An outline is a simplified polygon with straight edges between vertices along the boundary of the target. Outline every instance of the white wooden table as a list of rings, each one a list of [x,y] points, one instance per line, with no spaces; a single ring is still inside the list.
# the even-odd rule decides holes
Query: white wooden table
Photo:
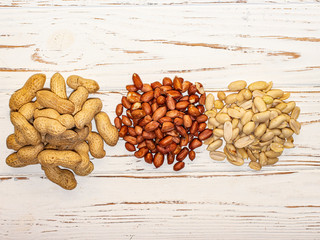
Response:
[[[1,144],[0,181],[0,239],[291,239],[320,239],[320,63],[320,5],[318,1],[224,1],[195,0],[71,1],[51,1],[1,0],[0,5],[0,78],[1,82],[0,99]],[[8,100],[13,91],[21,87],[29,76],[42,71],[49,78],[58,70],[65,77],[76,74],[97,80],[101,88],[98,95],[103,101],[105,110],[113,119],[115,107],[125,92],[125,85],[130,84],[132,73],[137,72],[145,82],[160,80],[165,76],[173,77],[178,75],[192,82],[201,81],[207,91],[215,92],[225,88],[230,81],[244,79],[250,82],[257,80],[273,81],[275,87],[291,92],[291,97],[301,109],[302,132],[295,139],[296,148],[286,150],[275,166],[265,167],[259,172],[250,170],[247,165],[237,167],[225,162],[215,162],[210,159],[204,147],[200,148],[194,161],[186,161],[186,166],[181,172],[172,172],[172,166],[163,166],[157,169],[127,153],[122,139],[115,148],[106,147],[107,155],[104,159],[94,159],[95,171],[87,177],[77,177],[78,187],[72,191],[66,191],[46,179],[39,165],[16,169],[8,167],[5,163],[5,157],[12,152],[6,148],[5,139],[13,130],[9,117]]]

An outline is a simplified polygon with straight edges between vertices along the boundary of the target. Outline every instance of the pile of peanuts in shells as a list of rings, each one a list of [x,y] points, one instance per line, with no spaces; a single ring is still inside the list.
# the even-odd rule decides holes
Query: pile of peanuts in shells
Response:
[[[226,158],[231,163],[238,166],[244,165],[244,159],[250,159],[249,166],[251,169],[260,170],[263,166],[275,164],[279,159],[285,148],[294,148],[294,143],[293,134],[300,134],[301,125],[297,120],[300,113],[300,109],[294,101],[285,101],[290,97],[290,93],[286,93],[279,89],[272,89],[273,83],[271,82],[259,81],[251,83],[248,87],[246,81],[241,80],[230,83],[228,87],[229,90],[235,92],[228,95],[221,91],[217,93],[217,97],[216,101],[213,94],[208,94],[206,98],[205,105],[207,111],[205,113],[208,117],[208,128],[213,130],[213,135],[203,143],[207,145],[207,150],[210,151],[210,156],[213,160],[222,161]],[[223,144],[222,137],[226,141],[222,151],[217,151]]]
[[[133,74],[132,78],[133,84],[126,86],[127,92],[126,96],[122,97],[121,103],[117,105],[115,111],[117,116],[114,121],[115,125],[119,130],[119,136],[126,141],[125,146],[128,151],[133,152],[135,157],[144,159],[146,163],[153,164],[157,169],[164,164],[165,156],[169,165],[174,163],[173,168],[176,171],[183,169],[185,165],[184,161],[188,155],[190,160],[194,160],[196,156],[195,149],[202,146],[202,142],[211,136],[213,131],[207,128],[207,121],[208,117],[204,114],[205,110],[204,106],[206,97],[202,84],[198,83],[193,84],[177,76],[172,80],[167,77],[163,78],[162,83],[158,81],[148,84],[142,82],[138,74]]]
[[[88,98],[89,94],[97,92],[99,88],[98,83],[93,80],[74,75],[68,77],[67,81],[67,85],[75,90],[67,97],[66,89],[66,82],[61,74],[57,73],[52,76],[50,83],[50,89],[44,89],[44,85],[46,80],[46,75],[42,74],[36,74],[31,76],[26,82],[22,88],[13,93],[9,100],[10,114],[11,121],[14,126],[14,133],[8,136],[6,141],[8,149],[12,149],[16,151],[8,156],[6,160],[7,165],[14,167],[24,167],[29,165],[40,164],[48,179],[65,189],[72,190],[78,185],[74,175],[85,176],[93,172],[94,166],[89,157],[89,151],[93,158],[103,158],[106,154],[104,147],[104,142],[111,146],[115,146],[118,141],[118,130],[112,125],[108,116],[105,112],[102,112],[102,101],[98,98]],[[93,131],[91,121],[95,120],[97,132]]]

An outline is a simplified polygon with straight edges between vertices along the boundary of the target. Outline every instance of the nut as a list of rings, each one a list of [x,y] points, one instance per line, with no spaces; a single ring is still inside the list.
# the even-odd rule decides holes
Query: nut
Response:
[[[99,90],[99,86],[97,82],[93,80],[89,79],[86,79],[79,76],[74,75],[67,77],[67,85],[71,88],[76,90],[79,86],[82,86],[86,88],[87,89],[89,93],[94,93],[98,91]]]
[[[230,142],[232,139],[232,125],[230,121],[226,121],[224,124],[223,133],[222,131],[223,135],[223,136],[226,142]],[[220,133],[217,134],[219,135],[222,133],[218,134]]]
[[[204,89],[201,83],[197,82],[196,81],[195,85],[198,92],[198,93],[202,94],[206,93],[204,91]]]
[[[266,103],[264,101],[261,97],[255,97],[254,100],[254,104],[258,111],[261,112],[265,112],[267,109]]]
[[[246,81],[242,80],[238,80],[238,81],[231,82],[228,86],[228,89],[232,91],[239,91],[245,88],[247,85]]]
[[[159,152],[155,154],[153,161],[154,166],[157,168],[158,168],[163,165],[164,159],[164,155],[161,153]]]
[[[185,123],[183,123],[186,128],[190,128],[192,124],[192,120],[190,116],[188,115],[184,115],[183,118],[183,122]]]
[[[164,77],[162,81],[163,86],[172,86],[173,83],[171,79],[167,77]]]
[[[250,91],[259,90],[264,90],[268,87],[268,83],[267,83],[263,81],[256,81],[258,82],[251,83],[248,87],[248,88]]]
[[[183,110],[187,108],[189,104],[189,102],[187,101],[181,101],[177,103],[176,102],[175,108],[179,110]]]
[[[208,145],[207,150],[210,151],[214,151],[221,147],[223,143],[224,142],[220,139],[216,140],[215,141]]]
[[[55,109],[57,111],[61,114],[71,114],[75,111],[75,107],[74,103],[69,100],[65,99],[64,99],[60,97],[54,93],[50,91],[46,90],[39,90],[41,91],[37,91],[36,95],[38,103],[44,107]]]
[[[260,163],[252,161],[249,163],[249,167],[254,170],[258,170],[256,171],[261,170],[261,166]]]
[[[22,133],[23,137],[29,144],[33,145],[37,145],[41,142],[41,138],[40,134],[35,128],[35,127],[30,124],[20,113],[16,112],[11,112],[10,117],[11,121],[14,126],[18,130]]]
[[[212,136],[213,130],[210,129],[206,129],[202,131],[199,135],[199,137],[198,135],[199,140],[203,141],[207,139]]]
[[[189,148],[192,150],[201,146],[202,146],[202,141],[199,140],[201,139],[196,138],[192,140],[189,145]]]
[[[207,95],[205,102],[205,106],[207,111],[209,110],[213,110],[212,109],[214,105],[214,95],[210,93],[210,94]]]
[[[181,150],[178,154],[176,158],[177,161],[183,161],[188,155],[189,151],[186,147],[182,149]]]
[[[169,90],[171,91],[167,91],[167,95],[170,96],[175,99],[179,98],[183,95],[178,91],[174,90]]]
[[[223,161],[226,157],[226,156],[223,152],[217,151],[211,151],[209,155],[210,155],[211,159],[218,161]]]
[[[134,153],[134,156],[138,158],[143,158],[148,152],[149,151],[147,147],[144,147],[140,149]]]
[[[132,103],[140,102],[141,96],[141,95],[135,92],[128,92],[127,96],[127,100],[131,103],[134,104]]]
[[[182,79],[177,77],[178,76],[176,76],[173,81],[173,88],[177,90],[180,90],[181,92],[182,88]]]
[[[124,107],[128,109],[132,108],[131,107],[131,103],[128,101],[127,97],[123,96],[121,101],[122,101],[123,108]]]
[[[50,87],[51,91],[60,97],[60,98],[67,99],[66,86],[65,81],[63,77],[60,73],[55,73],[51,78],[50,83]]]
[[[145,162],[151,164],[152,164],[153,160],[153,156],[152,153],[148,152],[144,157]]]
[[[162,125],[161,131],[164,133],[167,132],[171,131],[175,129],[175,125],[173,123],[169,122],[164,122]]]
[[[83,105],[81,111],[80,111],[74,116],[75,124],[78,129],[82,129],[84,126],[89,124],[93,119],[95,115],[101,111],[102,107],[102,103],[100,99],[98,98],[91,98],[93,99],[88,99]]]
[[[147,103],[148,102],[152,100],[154,96],[154,91],[151,91],[147,92],[142,95],[140,100],[143,102]]]
[[[173,166],[174,171],[179,171],[184,168],[185,164],[184,162],[177,162],[174,166],[174,168]]]
[[[134,73],[132,77],[132,81],[133,81],[135,87],[140,90],[141,88],[142,90],[143,84],[138,74]]]
[[[153,89],[150,84],[143,84],[143,87],[141,89],[142,92],[148,92],[153,90]]]
[[[189,159],[192,161],[195,159],[196,155],[195,151],[191,150],[190,152],[189,150]]]
[[[67,190],[71,190],[73,189],[77,186],[77,182],[75,178],[73,173],[69,170],[65,169],[62,169],[57,166],[42,166],[42,168],[44,171],[48,179],[57,184],[63,188]]]
[[[155,121],[157,121],[161,118],[166,115],[167,111],[167,109],[165,106],[163,107],[158,108],[156,111],[155,110],[152,116],[152,119]]]
[[[35,119],[33,124],[36,129],[42,134],[59,135],[66,131],[68,129],[64,126],[58,121],[57,120],[45,117],[39,117]]]
[[[36,92],[41,89],[42,89],[44,85],[46,80],[46,76],[43,74],[35,74],[30,77],[26,82],[23,87],[12,94],[9,101],[9,106],[11,110],[16,111],[20,109],[23,105],[29,102],[36,96]]]
[[[173,142],[173,137],[169,135],[165,137],[160,140],[159,145],[163,147],[165,147],[169,145]]]
[[[87,137],[86,140],[88,141],[89,149],[90,152],[93,157],[98,158],[103,158],[106,154],[105,150],[104,149],[104,145],[102,137],[96,132],[90,132]]]
[[[133,119],[140,119],[146,116],[146,115],[145,111],[141,109],[139,109],[131,111],[131,115]]]
[[[136,151],[136,149],[134,145],[128,142],[125,143],[125,147],[128,151],[132,152]]]
[[[295,134],[299,135],[300,133],[301,125],[298,121],[294,119],[290,119],[289,123],[290,127],[294,132]]]
[[[207,121],[208,119],[208,117],[204,114],[201,115],[196,118],[197,123],[198,122],[199,123],[203,123]]]

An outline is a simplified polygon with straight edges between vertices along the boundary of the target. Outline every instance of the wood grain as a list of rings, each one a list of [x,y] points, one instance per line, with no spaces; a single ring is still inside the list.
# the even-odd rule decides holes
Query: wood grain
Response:
[[[0,104],[0,122],[3,139],[0,143],[2,160],[0,164],[0,239],[98,239],[102,238],[117,239],[320,239],[320,191],[319,187],[320,173],[320,87],[320,54],[320,5],[314,1],[218,1],[121,1],[0,1]],[[94,159],[95,169],[89,177],[77,177],[78,187],[72,191],[66,191],[48,181],[38,165],[15,169],[6,166],[5,157],[12,152],[6,148],[4,138],[14,131],[9,118],[8,102],[12,92],[21,87],[30,75],[37,72],[44,72],[48,79],[58,70],[65,77],[74,73],[97,80],[101,87],[99,93],[93,95],[102,99],[105,111],[113,118],[115,107],[125,92],[125,85],[131,83],[131,74],[137,72],[146,83],[178,75],[189,81],[201,81],[208,92],[216,93],[224,89],[231,80],[244,79],[250,82],[257,80],[273,81],[275,88],[280,88],[291,93],[290,100],[294,100],[301,109],[302,132],[295,138],[295,149],[286,149],[276,165],[263,168],[260,172],[251,171],[247,165],[237,167],[225,162],[212,162],[204,147],[197,149],[197,158],[192,162],[187,160],[184,170],[177,173],[172,171],[172,166],[166,166],[156,169],[126,152],[122,139],[115,148],[106,147],[107,155],[104,159]]]

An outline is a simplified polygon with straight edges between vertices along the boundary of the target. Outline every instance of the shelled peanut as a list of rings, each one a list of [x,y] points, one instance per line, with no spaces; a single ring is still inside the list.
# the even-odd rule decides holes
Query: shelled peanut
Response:
[[[161,83],[157,81],[150,84],[143,83],[137,73],[132,75],[133,85],[126,85],[127,95],[122,97],[121,104],[117,105],[115,111],[117,116],[114,120],[115,125],[119,130],[119,136],[125,140],[125,146],[128,151],[133,152],[135,157],[140,158],[144,158],[145,162],[152,164],[157,168],[162,166],[166,157],[168,165],[174,163],[173,170],[178,171],[185,167],[184,161],[188,155],[190,160],[194,160],[196,156],[195,149],[202,145],[202,141],[212,136],[212,130],[208,129],[206,122],[208,118],[204,113],[205,109],[204,107],[206,94],[201,83],[193,83],[186,81],[182,78],[176,77],[172,80],[166,76]]]
[[[215,160],[220,161],[226,159],[233,164],[239,166],[244,164],[244,159],[250,159],[249,168],[256,170],[260,170],[263,166],[275,164],[278,160],[285,148],[293,148],[293,134],[299,134],[301,126],[297,119],[300,113],[300,109],[294,101],[285,102],[290,97],[290,93],[286,93],[279,89],[272,89],[273,83],[269,82],[259,81],[252,83],[246,88],[247,84],[244,80],[240,80],[228,84],[228,90],[237,92],[227,95],[223,92],[218,92],[216,101],[212,94],[208,94],[205,101],[206,111],[205,113],[208,117],[208,128],[213,130],[213,136],[204,142],[208,145],[207,149],[210,153],[210,157]],[[226,141],[222,151],[217,151],[223,144],[222,137]]]
[[[16,151],[7,157],[6,162],[10,167],[22,167],[34,164],[40,164],[48,179],[65,189],[70,190],[75,188],[77,184],[74,173],[80,176],[84,176],[90,174],[93,170],[94,166],[89,157],[89,153],[96,158],[103,158],[106,154],[104,147],[104,142],[113,147],[118,141],[118,131],[111,123],[106,113],[102,112],[102,101],[98,98],[88,98],[89,93],[93,93],[99,90],[99,86],[96,81],[73,75],[67,79],[67,85],[74,90],[68,98],[66,90],[66,82],[61,74],[57,73],[52,76],[50,83],[50,89],[43,89],[47,77],[43,74],[36,74],[30,77],[22,88],[15,92],[10,98],[9,105],[11,111],[10,118],[15,130],[14,134],[9,135],[7,139],[7,147]],[[91,122],[95,119],[98,132],[93,132]]]

